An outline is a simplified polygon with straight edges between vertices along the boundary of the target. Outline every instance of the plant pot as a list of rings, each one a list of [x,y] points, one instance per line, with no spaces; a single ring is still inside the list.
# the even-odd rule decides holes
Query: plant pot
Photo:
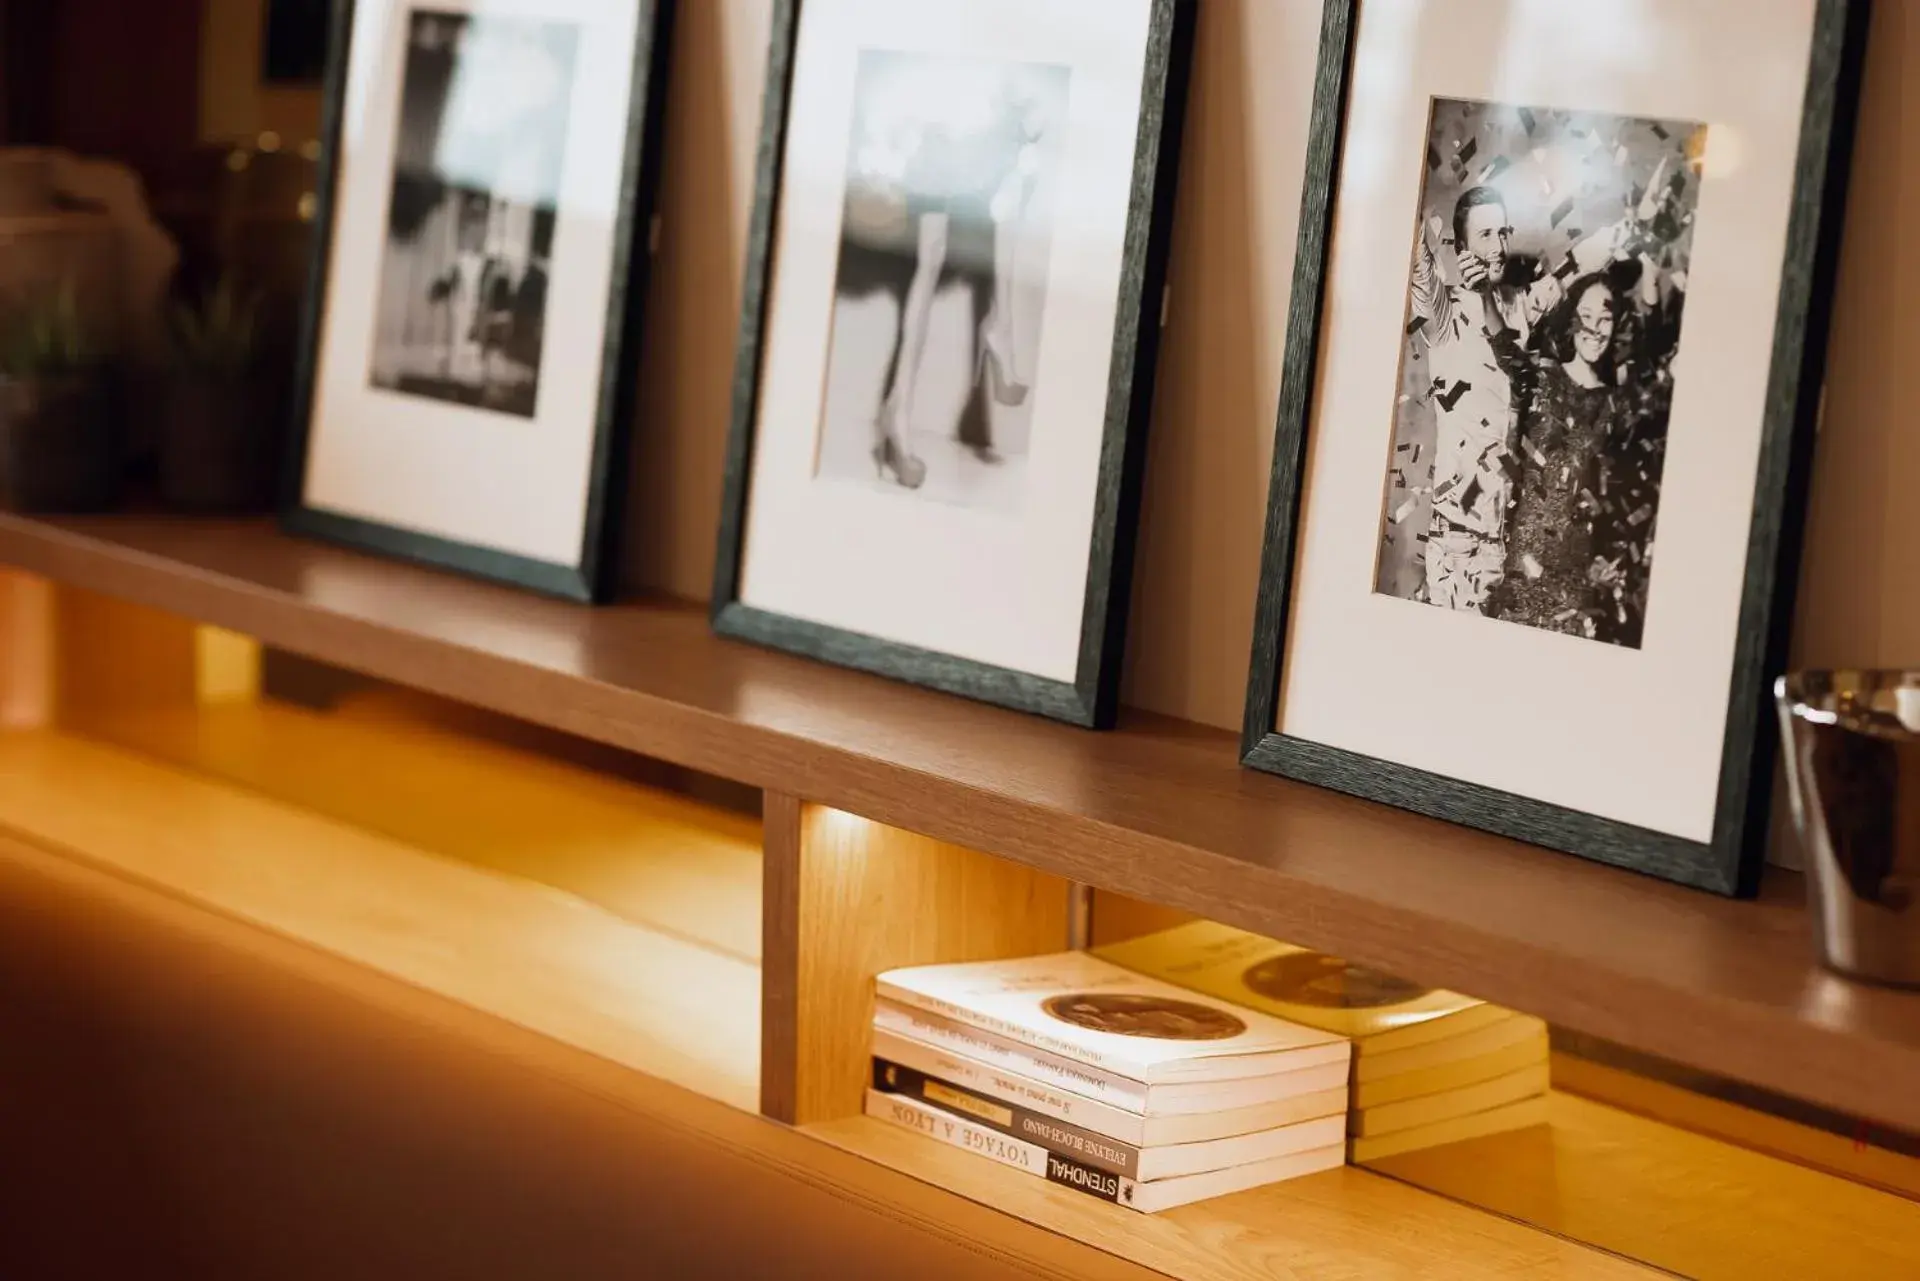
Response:
[[[158,470],[161,499],[172,508],[201,512],[248,513],[268,510],[274,505],[284,429],[273,384],[267,379],[179,376],[160,384],[158,401]]]
[[[0,379],[0,507],[20,513],[75,513],[108,510],[119,502],[122,477],[121,441],[111,388],[104,378],[93,375],[55,378]]]

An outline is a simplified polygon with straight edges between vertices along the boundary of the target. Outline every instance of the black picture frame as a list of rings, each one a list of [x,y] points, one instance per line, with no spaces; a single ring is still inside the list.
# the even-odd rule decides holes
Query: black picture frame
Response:
[[[289,532],[582,603],[602,603],[616,590],[617,553],[626,500],[640,351],[664,149],[662,136],[676,0],[634,0],[640,8],[608,294],[606,337],[599,353],[597,414],[579,563],[557,564],[308,506],[304,490],[321,328],[326,308],[355,0],[336,0],[331,17],[309,283],[301,317],[290,430],[282,478],[281,523]]]
[[[1076,676],[1072,682],[1049,679],[756,609],[738,599],[762,366],[795,48],[804,0],[776,0],[753,209],[712,603],[712,624],[718,634],[1084,727],[1108,729],[1117,713],[1141,484],[1163,317],[1163,303],[1197,10],[1196,0],[1153,0],[1116,326]]]
[[[1754,894],[1764,859],[1777,740],[1767,702],[1770,681],[1786,660],[1814,441],[1817,425],[1871,0],[1818,0],[1771,366],[1712,837],[1700,843],[1276,732],[1307,445],[1321,345],[1321,326],[1358,9],[1363,0],[1328,0],[1324,16],[1270,493],[1242,747],[1246,766],[1725,895]]]
[[[317,85],[324,77],[328,48],[329,13],[333,0],[268,0],[262,39],[262,81],[271,85]]]

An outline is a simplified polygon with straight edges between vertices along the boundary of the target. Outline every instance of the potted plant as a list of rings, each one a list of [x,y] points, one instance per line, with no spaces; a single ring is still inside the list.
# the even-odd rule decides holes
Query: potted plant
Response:
[[[122,475],[121,441],[105,354],[91,343],[70,283],[57,291],[31,299],[15,316],[0,345],[0,507],[19,512],[48,513],[95,511],[112,507],[119,500]]]
[[[283,431],[278,379],[273,378],[261,338],[261,298],[228,275],[196,301],[179,303],[171,313],[172,364],[158,391],[159,493],[168,505],[189,510],[239,512],[270,508],[274,497]]]

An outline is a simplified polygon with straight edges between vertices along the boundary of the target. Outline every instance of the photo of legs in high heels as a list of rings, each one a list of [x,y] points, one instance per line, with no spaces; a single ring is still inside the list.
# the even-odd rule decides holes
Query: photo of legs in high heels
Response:
[[[1049,181],[1059,166],[1068,75],[1066,69],[924,55],[870,53],[863,56],[850,161],[819,469],[823,479],[852,479],[855,471],[872,483],[966,505],[1017,507],[1032,430],[1035,375],[1051,242]]]

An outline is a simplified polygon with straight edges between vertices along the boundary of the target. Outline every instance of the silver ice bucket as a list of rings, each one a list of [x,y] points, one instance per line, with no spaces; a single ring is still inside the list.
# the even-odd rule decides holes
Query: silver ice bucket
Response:
[[[1776,686],[1792,812],[1805,855],[1812,929],[1824,964],[1849,976],[1893,985],[1920,987],[1920,671],[1815,671],[1782,677]]]

